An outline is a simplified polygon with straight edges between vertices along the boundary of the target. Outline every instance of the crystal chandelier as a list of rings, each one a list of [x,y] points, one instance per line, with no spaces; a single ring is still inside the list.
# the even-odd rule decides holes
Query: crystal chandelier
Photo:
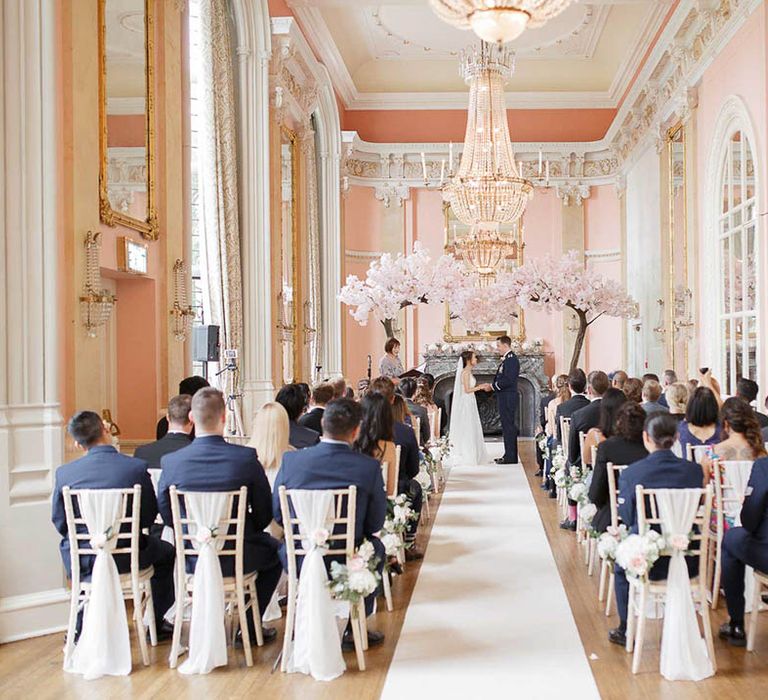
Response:
[[[533,186],[518,173],[510,140],[503,88],[514,67],[514,54],[507,48],[482,42],[480,46],[464,52],[462,59],[462,73],[470,88],[470,100],[465,142],[458,171],[454,174],[451,156],[449,179],[443,188],[443,197],[450,205],[457,219],[472,228],[470,234],[456,241],[457,253],[486,281],[495,274],[502,262],[513,253],[511,237],[499,231],[501,224],[510,224],[519,219],[533,193]]]
[[[100,260],[101,234],[88,231],[85,240],[86,257],[84,293],[79,297],[82,322],[89,337],[94,338],[98,336],[98,329],[106,324],[110,316],[117,298],[106,289],[98,289],[101,285]]]
[[[525,29],[539,27],[562,12],[570,5],[572,0],[430,0],[433,10],[444,21],[461,29],[471,29],[482,39],[489,42],[505,43],[513,40],[522,34]]]

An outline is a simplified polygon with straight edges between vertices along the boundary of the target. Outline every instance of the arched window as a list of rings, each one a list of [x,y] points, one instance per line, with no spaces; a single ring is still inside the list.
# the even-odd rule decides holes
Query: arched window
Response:
[[[723,392],[734,395],[738,378],[742,376],[757,380],[758,335],[757,316],[757,224],[755,174],[754,160],[751,146],[742,130],[738,129],[730,134],[720,169],[721,176],[719,190],[721,199],[718,222],[718,250],[720,290],[719,315],[720,360],[723,376]]]

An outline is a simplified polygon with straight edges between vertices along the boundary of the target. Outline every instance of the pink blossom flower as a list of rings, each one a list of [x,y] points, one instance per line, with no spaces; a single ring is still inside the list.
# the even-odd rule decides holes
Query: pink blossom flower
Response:
[[[365,562],[360,556],[354,556],[349,559],[348,566],[348,571],[353,572],[362,571],[365,567]]]

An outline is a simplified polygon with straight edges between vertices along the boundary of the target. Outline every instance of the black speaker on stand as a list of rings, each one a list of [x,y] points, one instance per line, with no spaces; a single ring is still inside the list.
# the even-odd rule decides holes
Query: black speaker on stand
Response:
[[[220,327],[216,325],[202,325],[193,327],[192,340],[192,361],[198,363],[202,363],[206,380],[207,378],[207,362],[219,362],[220,358],[220,346],[219,335]]]

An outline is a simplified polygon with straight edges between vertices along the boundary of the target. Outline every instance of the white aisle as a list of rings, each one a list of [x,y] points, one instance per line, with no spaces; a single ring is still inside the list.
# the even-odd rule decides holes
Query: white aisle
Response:
[[[581,700],[600,698],[533,498],[521,466],[478,466],[452,469],[382,695],[383,698],[403,698],[412,695],[464,699],[503,698],[549,698]]]

